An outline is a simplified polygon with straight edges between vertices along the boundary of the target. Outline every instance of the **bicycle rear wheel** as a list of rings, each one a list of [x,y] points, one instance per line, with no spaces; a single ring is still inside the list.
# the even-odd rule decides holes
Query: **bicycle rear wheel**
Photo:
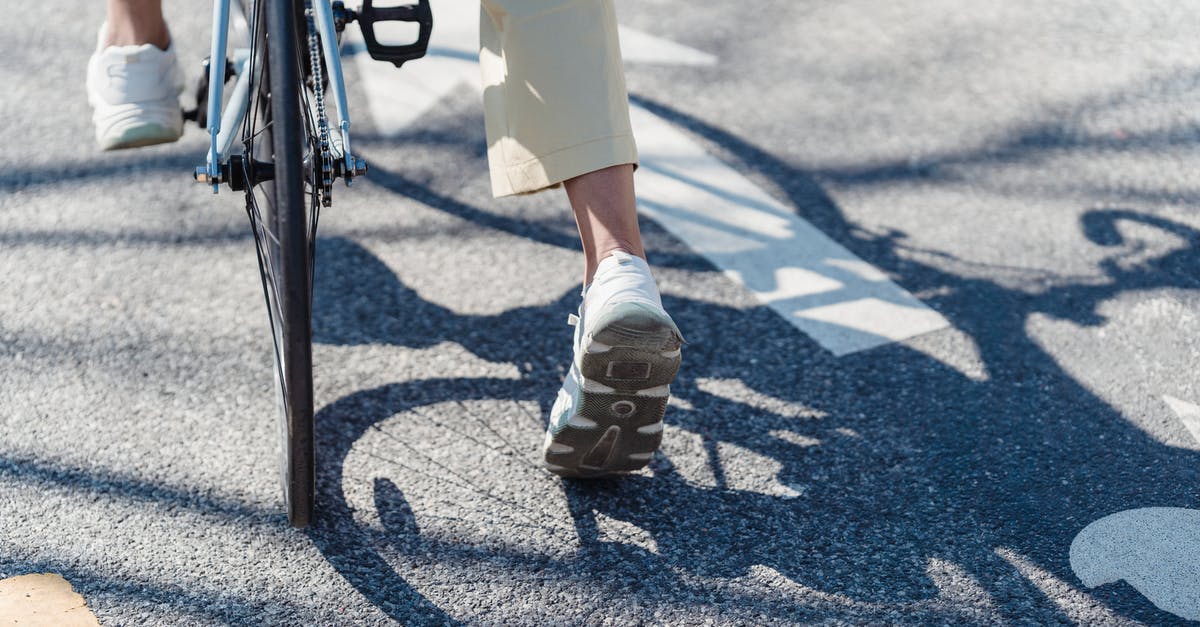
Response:
[[[254,90],[243,130],[247,210],[255,237],[260,273],[270,318],[279,411],[280,473],[289,522],[296,527],[304,527],[311,521],[315,491],[315,447],[313,433],[313,395],[311,347],[312,275],[319,204],[317,196],[317,131],[310,109],[305,77],[307,50],[307,26],[303,19],[303,4],[287,0],[242,0],[253,31],[251,72],[256,72]]]

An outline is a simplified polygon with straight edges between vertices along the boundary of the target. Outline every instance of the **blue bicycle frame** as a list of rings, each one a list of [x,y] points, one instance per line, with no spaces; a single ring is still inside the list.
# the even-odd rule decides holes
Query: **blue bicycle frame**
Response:
[[[211,183],[214,194],[218,192],[220,184],[225,181],[224,173],[228,171],[229,159],[234,149],[234,139],[242,124],[250,102],[250,48],[236,48],[228,55],[231,0],[213,0],[213,24],[208,73],[207,123],[210,136],[210,145],[205,166],[196,167],[194,175],[198,181]],[[338,141],[330,141],[335,159],[343,160],[346,185],[352,184],[354,173],[361,170],[361,162],[352,155],[349,131],[351,124],[348,113],[346,93],[340,56],[337,49],[337,36],[331,3],[327,0],[312,0],[310,9],[319,40],[328,80],[328,92],[333,96],[337,117]],[[226,66],[232,65],[236,79],[227,104],[222,111]]]

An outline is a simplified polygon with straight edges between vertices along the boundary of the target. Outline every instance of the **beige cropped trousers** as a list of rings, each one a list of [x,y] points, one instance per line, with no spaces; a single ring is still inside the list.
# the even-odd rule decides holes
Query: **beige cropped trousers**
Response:
[[[480,55],[489,167],[493,194],[498,197],[539,191],[580,175],[614,165],[637,163],[637,152],[630,124],[627,95],[612,0],[481,0],[480,33]]]

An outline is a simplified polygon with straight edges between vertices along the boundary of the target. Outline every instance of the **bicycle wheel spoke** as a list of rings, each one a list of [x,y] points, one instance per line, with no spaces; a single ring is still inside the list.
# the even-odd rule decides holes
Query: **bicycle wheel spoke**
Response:
[[[440,428],[460,436],[473,442],[488,450],[500,451],[486,442],[465,431],[459,430],[448,424],[424,413],[414,408],[413,412],[427,419]],[[512,445],[508,444],[509,448],[515,453],[521,461],[528,463],[528,461],[519,455],[519,451]],[[485,423],[484,428],[491,430]],[[461,405],[461,401],[456,401]]]
[[[449,475],[459,480],[459,486],[502,504],[515,507],[521,510],[536,514],[536,511],[520,503],[499,497],[492,492],[476,485],[467,478],[408,443],[380,429],[377,425],[372,425],[374,430],[420,456]],[[435,475],[412,468],[408,468],[429,478],[452,484],[456,483],[442,476]],[[367,453],[369,455],[390,463],[399,463]],[[532,519],[526,519],[530,522],[537,522]]]
[[[444,506],[454,509],[462,509],[473,517],[453,516],[422,511],[419,517],[469,524],[473,524],[480,517],[510,525],[537,530],[559,532],[565,529],[565,525],[547,525],[530,522],[526,519],[515,519],[505,513],[507,510],[490,507],[470,507],[471,500],[455,500],[448,497],[443,493],[436,492],[432,494],[422,494],[420,498],[423,503]],[[375,455],[367,454],[373,458],[423,476],[429,476],[421,471],[401,462]],[[349,478],[349,483],[374,488],[374,482],[358,478]]]
[[[506,446],[513,452],[516,457],[529,466],[541,470],[542,468],[541,464],[532,461],[523,455],[520,449],[490,425],[487,420],[472,411],[461,401],[456,401],[462,411],[472,418],[486,430],[493,434]]]

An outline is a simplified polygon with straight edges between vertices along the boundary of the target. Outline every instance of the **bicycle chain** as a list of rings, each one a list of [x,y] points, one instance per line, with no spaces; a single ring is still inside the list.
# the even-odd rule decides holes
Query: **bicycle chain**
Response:
[[[323,81],[320,43],[313,14],[314,9],[310,7],[306,12],[307,21],[310,64],[316,108],[321,168],[321,184],[319,189],[314,190],[320,199],[322,207],[330,207],[332,203],[333,161],[329,128],[325,110],[323,94]]]

